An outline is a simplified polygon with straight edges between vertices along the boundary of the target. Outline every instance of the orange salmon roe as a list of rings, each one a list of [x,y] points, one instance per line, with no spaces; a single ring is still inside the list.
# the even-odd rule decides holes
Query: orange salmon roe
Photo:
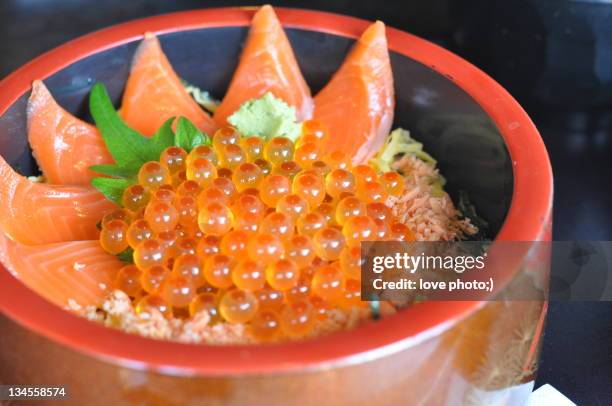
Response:
[[[165,149],[161,154],[160,159],[160,163],[167,168],[170,173],[173,174],[180,171],[185,169],[187,155],[186,151],[179,147],[172,146]]]
[[[218,163],[218,158],[213,148],[209,146],[205,145],[201,145],[192,149],[188,155],[186,159],[186,165],[190,165],[195,159],[200,158],[205,158],[216,166]]]
[[[160,265],[154,265],[141,273],[140,278],[140,282],[142,287],[146,292],[151,294],[159,292],[162,285],[164,283],[170,272],[166,266]]]
[[[217,295],[208,292],[204,292],[197,295],[192,299],[189,305],[189,313],[193,316],[202,311],[207,311],[210,317],[212,322],[217,322],[220,318],[218,311],[218,299]]]
[[[250,321],[255,315],[258,309],[258,303],[254,294],[250,292],[237,289],[232,289],[224,294],[219,304],[219,310],[221,315],[227,322],[234,323],[244,323]]]
[[[123,267],[116,276],[115,285],[131,297],[137,314],[155,309],[166,317],[191,317],[205,311],[209,314],[211,323],[245,324],[256,340],[269,341],[308,336],[335,309],[349,309],[368,305],[360,298],[361,260],[360,243],[367,240],[414,240],[414,234],[407,225],[399,222],[386,203],[389,196],[400,197],[405,191],[405,179],[397,172],[378,173],[371,165],[351,165],[350,157],[340,151],[326,151],[331,135],[321,123],[311,119],[302,124],[302,134],[295,143],[285,137],[274,137],[268,140],[253,136],[243,138],[233,127],[224,127],[215,132],[211,146],[200,145],[187,152],[178,147],[169,147],[163,151],[158,161],[147,162],[140,168],[136,183],[125,189],[121,198],[122,208],[106,215],[101,221],[100,244],[108,253],[117,254],[133,248],[133,263]]]
[[[117,220],[112,220],[103,225],[100,235],[100,242],[103,249],[112,254],[117,254],[125,250],[128,246],[127,236],[128,226],[124,220],[115,219]]]
[[[257,313],[250,323],[253,335],[258,339],[262,341],[273,341],[281,332],[280,322],[278,314],[270,310],[264,310]]]
[[[122,203],[125,208],[133,212],[139,211],[145,207],[149,200],[150,196],[149,192],[147,188],[139,184],[135,184],[125,189],[122,196]]]
[[[135,310],[138,314],[150,312],[151,310],[155,310],[159,312],[164,316],[168,317],[168,318],[172,317],[172,308],[161,296],[149,294],[142,297],[137,303],[135,307]]]

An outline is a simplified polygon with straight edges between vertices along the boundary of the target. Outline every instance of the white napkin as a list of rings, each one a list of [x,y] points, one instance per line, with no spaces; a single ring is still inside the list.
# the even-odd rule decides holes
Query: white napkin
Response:
[[[545,384],[532,393],[528,400],[526,406],[576,406],[576,404],[570,400],[549,384]]]

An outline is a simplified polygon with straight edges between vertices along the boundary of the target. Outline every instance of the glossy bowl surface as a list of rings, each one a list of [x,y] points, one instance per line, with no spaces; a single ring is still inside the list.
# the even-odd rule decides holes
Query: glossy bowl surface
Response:
[[[520,106],[503,88],[481,71],[455,55],[431,43],[399,30],[388,28],[387,32],[393,67],[397,98],[395,126],[407,128],[439,162],[441,171],[448,180],[448,189],[455,202],[460,190],[468,192],[480,214],[490,223],[490,232],[499,240],[533,241],[550,238],[550,217],[552,205],[552,174],[546,149],[534,125]],[[83,356],[121,365],[122,370],[147,370],[171,375],[214,377],[315,372],[389,359],[440,335],[483,306],[482,302],[432,302],[413,307],[381,321],[311,341],[264,346],[205,346],[156,341],[122,333],[84,320],[50,304],[23,285],[5,270],[0,268],[0,309],[5,316],[4,325],[18,324],[21,329]],[[27,145],[25,107],[32,80],[42,78],[61,105],[71,112],[86,117],[86,97],[92,84],[98,80],[107,84],[112,97],[118,101],[129,70],[129,61],[138,42],[146,30],[158,34],[169,59],[181,77],[219,96],[223,95],[234,68],[254,10],[250,8],[223,8],[176,13],[143,19],[111,27],[74,40],[37,58],[0,82],[0,152],[20,173],[31,174],[37,170]],[[277,13],[289,36],[304,74],[314,93],[322,87],[339,65],[352,43],[371,22],[323,12],[277,8]]]

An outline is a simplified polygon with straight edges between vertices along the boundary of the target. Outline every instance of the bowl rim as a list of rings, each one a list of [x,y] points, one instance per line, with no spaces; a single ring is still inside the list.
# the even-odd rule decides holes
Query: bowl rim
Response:
[[[152,370],[173,375],[201,375],[212,376],[262,374],[318,370],[372,360],[393,354],[443,332],[459,319],[478,309],[483,301],[427,302],[374,323],[369,323],[354,330],[340,332],[308,341],[265,345],[240,345],[218,346],[153,340],[107,328],[72,314],[50,303],[18,281],[0,263],[0,311],[13,321],[49,339],[80,352],[131,368]],[[477,102],[498,127],[510,154],[514,178],[513,194],[508,214],[495,240],[528,241],[548,239],[553,195],[552,169],[545,146],[536,128],[524,110],[510,94],[486,74],[458,56],[428,41],[391,27],[386,27],[389,49],[423,64],[452,81]],[[46,78],[78,60],[114,47],[143,38],[145,31],[161,34],[213,27],[248,26],[257,7],[215,8],[178,12],[139,19],[112,26],[72,40],[30,61],[0,82],[0,115],[4,114],[15,101],[30,89],[33,80]],[[284,27],[321,32],[356,39],[372,21],[327,12],[275,7],[275,11]]]

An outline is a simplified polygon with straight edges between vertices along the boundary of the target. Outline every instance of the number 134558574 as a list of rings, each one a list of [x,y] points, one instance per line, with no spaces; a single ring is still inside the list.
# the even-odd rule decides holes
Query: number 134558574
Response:
[[[68,396],[68,390],[66,386],[55,386],[33,385],[0,385],[0,400],[50,399],[66,399]]]

